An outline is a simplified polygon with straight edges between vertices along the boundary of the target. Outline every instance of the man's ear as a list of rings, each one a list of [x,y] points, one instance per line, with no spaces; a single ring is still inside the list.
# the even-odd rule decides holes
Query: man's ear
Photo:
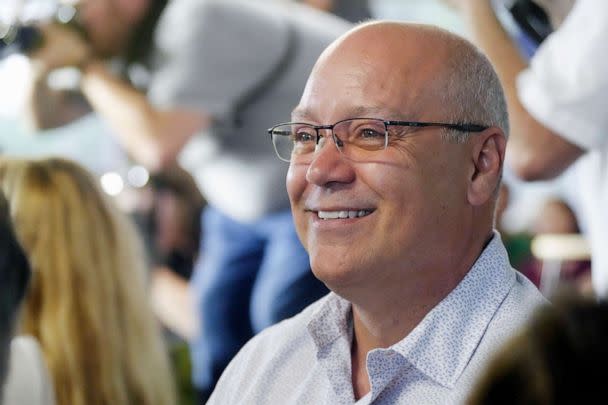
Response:
[[[491,127],[480,133],[472,135],[474,144],[471,150],[472,168],[467,193],[468,202],[474,206],[479,206],[484,204],[494,196],[498,189],[501,178],[504,161],[506,142],[505,136],[501,129],[496,127]]]

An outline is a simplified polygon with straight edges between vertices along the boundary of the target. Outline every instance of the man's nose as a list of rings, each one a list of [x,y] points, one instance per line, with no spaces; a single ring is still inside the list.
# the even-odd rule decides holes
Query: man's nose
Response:
[[[306,176],[306,180],[310,183],[320,186],[326,186],[331,183],[349,183],[355,180],[355,172],[351,161],[340,152],[332,136],[328,134],[328,136],[320,138],[319,142],[307,171]]]

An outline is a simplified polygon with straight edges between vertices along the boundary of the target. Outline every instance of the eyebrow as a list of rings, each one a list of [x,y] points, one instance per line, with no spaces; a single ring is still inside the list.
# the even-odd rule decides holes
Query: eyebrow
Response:
[[[304,108],[296,107],[291,113],[291,119],[294,120],[305,120],[311,117],[312,115],[308,109]]]

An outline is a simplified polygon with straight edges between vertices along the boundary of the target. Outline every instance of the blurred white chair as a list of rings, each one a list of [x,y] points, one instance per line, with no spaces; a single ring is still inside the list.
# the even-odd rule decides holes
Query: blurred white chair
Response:
[[[54,390],[43,355],[37,340],[30,336],[20,336],[13,338],[11,343],[9,364],[1,405],[55,405],[55,400]]]
[[[551,296],[560,281],[562,262],[567,261],[590,260],[591,256],[590,247],[588,241],[580,234],[539,234],[534,237],[531,243],[531,250],[533,255],[542,262],[540,285],[541,292],[547,297]]]

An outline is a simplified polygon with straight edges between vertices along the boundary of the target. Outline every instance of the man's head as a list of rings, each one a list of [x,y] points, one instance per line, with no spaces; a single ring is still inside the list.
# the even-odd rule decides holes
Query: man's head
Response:
[[[156,0],[78,0],[73,1],[78,11],[78,18],[95,52],[104,57],[114,56],[123,52],[129,44],[136,28],[145,17],[150,7]]]
[[[323,137],[309,160],[292,159],[287,179],[287,185],[298,233],[311,258],[312,272],[334,290],[380,287],[405,278],[423,289],[437,281],[463,276],[460,268],[468,270],[491,233],[496,192],[500,181],[508,125],[504,98],[497,77],[488,61],[467,42],[445,31],[427,26],[386,22],[360,25],[334,42],[320,57],[312,72],[299,105],[294,111],[292,121],[326,125],[350,118],[360,117],[390,120],[481,125],[489,128],[468,134],[436,126],[418,128],[394,126],[387,128],[389,134],[387,148],[358,154],[356,158],[338,150],[329,130],[318,130]],[[321,219],[336,213],[351,213],[346,219]]]

